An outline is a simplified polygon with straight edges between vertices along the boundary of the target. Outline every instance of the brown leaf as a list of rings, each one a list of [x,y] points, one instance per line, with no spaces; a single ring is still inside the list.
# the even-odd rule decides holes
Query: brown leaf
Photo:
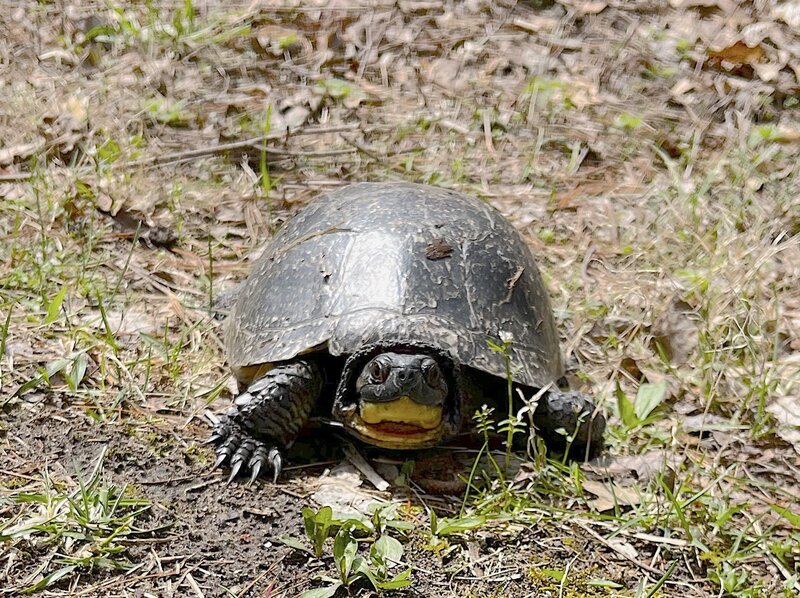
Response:
[[[447,58],[437,58],[426,64],[423,62],[422,76],[424,80],[438,86],[448,93],[457,95],[466,90],[469,85],[469,77],[463,72],[463,65],[461,61]]]
[[[641,380],[643,375],[643,374],[636,360],[628,356],[624,356],[620,362],[620,368],[627,372],[634,380]]]
[[[629,486],[636,483],[643,484],[649,483],[659,473],[666,472],[676,465],[680,459],[664,450],[654,450],[641,455],[621,456],[613,456],[605,455],[583,465],[584,471],[605,478],[610,478],[623,486]]]
[[[741,426],[734,425],[729,419],[714,414],[706,413],[691,415],[681,417],[678,422],[681,428],[686,432],[690,434],[702,434],[717,431],[728,431],[737,429]]]
[[[751,76],[753,71],[753,65],[762,62],[765,57],[765,51],[761,45],[749,46],[744,41],[737,41],[732,45],[719,50],[708,50],[708,62],[710,65],[720,67],[725,70],[741,76]]]
[[[591,507],[600,512],[610,511],[616,506],[633,506],[638,505],[641,501],[640,493],[633,489],[621,487],[614,484],[591,480],[585,480],[582,485],[584,490],[596,496],[596,499],[588,501]]]
[[[378,492],[362,488],[363,478],[356,468],[348,462],[342,462],[330,471],[327,475],[323,474],[317,481],[318,486],[316,491],[310,497],[312,501],[321,506],[327,505],[332,507],[337,517],[361,517],[370,515],[370,510],[376,506],[383,505],[387,502]]]
[[[776,399],[766,407],[766,410],[773,415],[779,424],[776,431],[777,435],[784,440],[792,445],[797,453],[800,454],[800,397],[787,395]]]
[[[684,364],[697,346],[699,334],[696,312],[688,303],[676,298],[661,317],[656,321],[651,330],[653,348],[657,353],[660,349],[673,364]]]
[[[285,51],[292,52],[309,52],[313,49],[310,42],[296,30],[274,25],[266,25],[256,30],[253,40],[253,46],[255,50],[274,56],[282,56]]]
[[[44,144],[42,141],[25,144],[21,144],[1,149],[0,150],[0,165],[7,165],[19,160],[25,160],[39,151],[40,151]]]
[[[453,248],[442,238],[437,238],[430,242],[426,247],[425,254],[427,259],[432,260],[440,260],[451,256],[453,252]]]

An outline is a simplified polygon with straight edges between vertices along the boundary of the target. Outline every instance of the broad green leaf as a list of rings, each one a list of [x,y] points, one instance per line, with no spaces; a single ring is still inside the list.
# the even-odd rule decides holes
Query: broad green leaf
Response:
[[[309,590],[300,595],[298,598],[330,598],[334,596],[337,591],[341,586],[341,582],[337,582],[327,587]]]
[[[391,580],[385,581],[379,583],[379,589],[386,590],[395,590],[410,586],[412,582],[410,577],[411,573],[411,568],[409,568],[399,574]]]
[[[380,589],[381,580],[378,576],[376,571],[371,570],[368,564],[363,559],[359,558],[354,569],[358,575],[362,576],[368,579],[376,591]]]
[[[395,520],[385,522],[386,527],[392,528],[401,531],[408,531],[414,529],[414,524],[409,521]]]
[[[71,391],[76,391],[83,379],[87,368],[88,358],[85,352],[81,352],[76,355],[74,359],[68,375],[67,376],[67,383]]]
[[[475,516],[456,519],[441,519],[439,522],[439,526],[436,535],[446,535],[471,530],[476,528],[484,524],[487,518],[483,517]]]
[[[314,518],[315,514],[313,510],[308,507],[302,507],[301,513],[303,520],[305,531],[308,538],[313,542],[315,535],[315,529]]]
[[[615,391],[620,419],[627,428],[635,427],[639,422],[638,418],[636,417],[633,403],[627,398],[618,383]]]
[[[341,579],[346,580],[350,575],[358,547],[357,541],[353,540],[350,530],[348,526],[345,526],[340,529],[335,538],[333,552],[336,563],[339,570]]]
[[[344,580],[345,585],[350,585],[363,576],[369,576],[373,573],[365,559],[357,555],[352,561],[352,565],[349,570],[353,573]]]
[[[331,526],[342,527],[348,527],[351,531],[351,533],[356,530],[364,533],[368,535],[374,532],[374,528],[370,519],[364,517],[360,519],[352,518],[342,519],[344,518],[333,518],[331,522]],[[336,515],[335,511],[333,515]]]
[[[305,507],[302,510],[302,515],[306,532],[314,547],[314,554],[319,558],[323,552],[324,543],[328,535],[332,520],[332,509],[328,506],[324,506],[315,513],[312,509]]]
[[[43,324],[47,325],[53,323],[58,318],[67,290],[67,285],[64,285],[48,304],[46,317]]]
[[[377,559],[383,564],[388,567],[394,566],[402,560],[404,550],[402,544],[397,540],[387,535],[383,535],[373,544],[370,551],[370,555],[372,559]]]
[[[285,534],[278,537],[277,539],[284,544],[288,546],[305,552],[311,554],[312,552],[307,546],[297,539]]]
[[[666,396],[667,388],[667,384],[664,380],[656,383],[645,383],[640,385],[637,394],[634,407],[636,416],[640,422],[644,420],[662,403]]]
[[[322,526],[329,526],[333,518],[333,512],[331,506],[322,506],[319,510],[314,517],[314,521],[317,525]]]

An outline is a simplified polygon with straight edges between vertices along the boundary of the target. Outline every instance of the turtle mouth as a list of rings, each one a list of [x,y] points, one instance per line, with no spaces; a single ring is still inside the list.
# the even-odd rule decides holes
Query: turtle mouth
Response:
[[[430,406],[417,403],[407,396],[403,396],[395,400],[386,402],[374,402],[360,401],[357,412],[353,412],[349,423],[352,429],[364,440],[385,448],[422,448],[438,442],[444,434],[444,410],[442,405]]]

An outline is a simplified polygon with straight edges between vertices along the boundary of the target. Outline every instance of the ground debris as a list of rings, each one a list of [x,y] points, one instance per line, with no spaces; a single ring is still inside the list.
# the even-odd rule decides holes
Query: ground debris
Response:
[[[58,530],[37,545],[15,545],[0,569],[0,586],[18,589],[62,568],[42,592],[52,596],[113,595],[295,596],[313,587],[316,574],[336,575],[332,561],[300,555],[275,540],[283,534],[304,538],[301,508],[331,504],[363,519],[374,505],[397,502],[401,520],[414,528],[403,540],[416,594],[444,596],[648,594],[667,571],[660,593],[679,596],[796,594],[798,477],[797,366],[800,349],[800,256],[798,211],[800,3],[705,0],[635,3],[577,0],[227,3],[155,1],[116,6],[82,0],[52,3],[0,0],[0,332],[0,534],[43,504],[107,445],[104,479],[153,504],[124,545],[135,568],[127,571],[62,563],[52,549]],[[430,512],[457,522],[475,451],[457,463],[441,455],[404,455],[376,465],[384,492],[372,491],[352,466],[291,453],[284,481],[225,485],[202,441],[209,429],[195,424],[196,413],[224,409],[239,390],[224,362],[224,321],[215,302],[220,289],[244,277],[266,241],[294,212],[321,191],[364,180],[425,182],[478,195],[519,227],[540,265],[556,315],[572,386],[592,393],[610,418],[606,454],[589,464],[532,461],[508,473],[512,490],[506,494],[483,453],[463,515],[478,507],[490,518],[475,530],[433,537]],[[644,384],[657,385],[659,403],[644,421],[618,415]],[[427,240],[423,259],[448,260],[447,240]],[[522,290],[509,278],[509,301]]]

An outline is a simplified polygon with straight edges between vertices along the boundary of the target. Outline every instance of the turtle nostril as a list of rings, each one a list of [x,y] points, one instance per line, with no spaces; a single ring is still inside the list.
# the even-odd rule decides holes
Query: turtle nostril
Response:
[[[409,370],[405,369],[401,369],[397,371],[397,379],[400,383],[405,384],[409,382],[413,379],[413,373]]]

